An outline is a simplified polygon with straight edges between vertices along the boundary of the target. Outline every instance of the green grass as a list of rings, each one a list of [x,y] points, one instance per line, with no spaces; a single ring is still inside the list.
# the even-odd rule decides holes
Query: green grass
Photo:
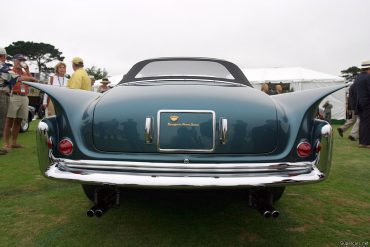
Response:
[[[27,148],[14,150],[8,155],[0,156],[0,246],[247,246],[340,246],[340,241],[370,242],[370,150],[357,148],[357,144],[335,134],[333,163],[331,173],[328,179],[321,183],[302,186],[292,186],[287,188],[283,197],[276,205],[282,215],[277,219],[264,219],[257,212],[247,206],[246,198],[237,191],[201,192],[183,191],[142,191],[127,194],[120,208],[111,210],[101,218],[89,218],[85,216],[86,211],[91,205],[82,192],[80,185],[49,180],[41,176],[38,167],[35,143],[35,130],[36,122],[34,121],[29,132],[19,135],[19,143],[25,144]]]

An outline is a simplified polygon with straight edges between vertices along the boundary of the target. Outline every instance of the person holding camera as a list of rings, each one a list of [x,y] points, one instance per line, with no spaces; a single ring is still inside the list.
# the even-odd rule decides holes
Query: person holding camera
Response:
[[[4,126],[8,109],[9,97],[8,93],[10,92],[10,89],[14,83],[15,83],[19,76],[14,74],[15,73],[11,73],[11,69],[10,64],[6,64],[7,54],[6,49],[2,47],[0,47],[0,137],[4,136],[3,135]],[[3,155],[7,153],[7,150],[5,149],[0,148],[0,155]]]
[[[22,120],[28,118],[28,105],[29,101],[27,96],[28,92],[28,86],[23,84],[22,81],[30,81],[34,82],[38,80],[31,76],[28,65],[26,63],[26,57],[21,54],[16,54],[13,58],[13,63],[14,63],[12,71],[19,76],[18,79],[12,88],[9,94],[10,95],[6,121],[4,131],[4,148],[7,152],[12,148],[21,148],[24,146],[17,143],[17,138],[19,133],[20,127]],[[12,132],[12,140],[10,144],[10,135]]]

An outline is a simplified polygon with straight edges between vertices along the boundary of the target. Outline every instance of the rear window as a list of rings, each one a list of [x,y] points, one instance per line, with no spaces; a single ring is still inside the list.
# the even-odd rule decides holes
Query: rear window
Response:
[[[135,78],[154,77],[177,76],[184,76],[207,77],[211,77],[225,79],[235,79],[231,74],[226,67],[219,63],[210,61],[171,61],[154,61],[149,63],[143,67],[135,77]]]

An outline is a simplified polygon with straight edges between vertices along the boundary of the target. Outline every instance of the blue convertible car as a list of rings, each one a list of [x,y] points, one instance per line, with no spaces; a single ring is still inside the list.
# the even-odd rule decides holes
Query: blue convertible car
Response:
[[[28,84],[47,93],[52,98],[58,116],[43,119],[38,125],[37,136],[39,164],[42,174],[49,178],[80,183],[89,199],[96,203],[88,212],[89,216],[100,216],[112,206],[118,203],[121,189],[126,187],[163,188],[246,188],[249,194],[249,203],[267,217],[277,217],[280,213],[272,206],[283,194],[285,186],[319,182],[326,178],[330,169],[332,145],[332,127],[326,122],[316,118],[319,103],[326,96],[342,88],[337,86],[271,96],[253,88],[243,73],[235,64],[223,60],[204,58],[159,58],[142,61],[133,66],[118,85],[104,94],[32,83]]]

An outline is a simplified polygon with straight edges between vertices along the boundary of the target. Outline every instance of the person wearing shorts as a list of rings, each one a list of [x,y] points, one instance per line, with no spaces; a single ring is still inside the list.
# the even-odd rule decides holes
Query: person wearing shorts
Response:
[[[10,90],[12,84],[13,84],[18,80],[19,76],[12,73],[11,74],[10,68],[10,64],[6,64],[7,56],[6,48],[0,47],[0,137],[2,137],[7,114],[8,107],[9,103],[9,96],[8,94]],[[7,154],[7,150],[2,148],[0,148],[0,155],[4,155]]]
[[[26,58],[20,54],[16,54],[13,58],[14,65],[13,70],[14,73],[21,76],[12,89],[10,93],[9,102],[6,121],[4,131],[4,149],[8,151],[13,148],[20,148],[24,146],[17,143],[17,139],[19,132],[22,120],[28,118],[28,103],[29,101],[27,96],[28,92],[28,86],[23,84],[22,85],[22,81],[36,81],[36,79],[30,75],[28,66],[25,64]],[[10,135],[12,140],[10,144]]]

